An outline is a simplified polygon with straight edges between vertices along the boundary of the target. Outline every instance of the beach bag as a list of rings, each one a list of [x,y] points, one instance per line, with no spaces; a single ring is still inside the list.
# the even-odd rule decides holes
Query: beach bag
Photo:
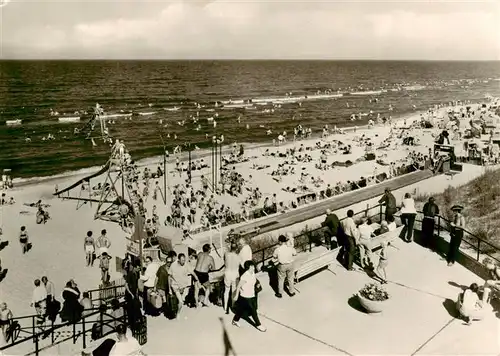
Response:
[[[47,316],[49,320],[53,323],[54,323],[61,309],[61,303],[57,300],[53,300],[47,303]]]
[[[177,315],[179,302],[176,295],[172,293],[171,293],[166,296],[165,311],[164,309],[165,315],[166,317],[171,320],[176,318]]]
[[[196,307],[196,301],[195,290],[194,286],[190,286],[186,297],[185,299],[185,303],[189,308],[193,308]]]
[[[211,293],[209,297],[210,303],[211,301],[214,305],[221,306],[223,305],[223,303],[224,287],[223,282],[217,282],[213,284],[213,288]]]
[[[144,282],[143,280],[139,278],[138,283],[138,291],[142,293],[144,290]]]
[[[257,278],[256,281],[254,288],[255,288],[255,294],[257,294],[261,292],[262,290],[263,289],[261,284],[259,280]]]
[[[163,300],[161,295],[157,292],[156,292],[151,289],[149,290],[148,291],[148,301],[152,306],[152,307],[156,309],[160,309],[161,308],[163,304]]]

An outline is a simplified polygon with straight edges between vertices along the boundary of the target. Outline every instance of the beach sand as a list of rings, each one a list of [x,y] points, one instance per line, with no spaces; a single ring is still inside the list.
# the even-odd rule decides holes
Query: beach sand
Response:
[[[106,229],[111,240],[110,255],[123,257],[128,243],[124,232],[117,224],[93,219],[97,203],[87,203],[77,210],[77,201],[62,200],[53,196],[55,183],[62,189],[81,178],[73,176],[19,187],[6,191],[7,197],[14,196],[16,205],[5,205],[0,208],[3,230],[2,241],[9,241],[9,245],[0,252],[3,268],[9,269],[5,279],[1,282],[0,301],[5,301],[16,316],[34,314],[34,309],[30,306],[34,279],[46,276],[54,283],[56,290],[56,298],[61,300],[61,291],[68,280],[75,279],[81,291],[97,288],[100,283],[100,273],[97,262],[93,267],[86,267],[83,240],[88,230],[92,230],[95,237],[99,236],[101,229]],[[234,165],[244,178],[253,177],[248,187],[259,187],[264,197],[277,193],[277,201],[289,201],[299,196],[292,193],[282,191],[283,186],[294,186],[298,184],[299,171],[307,171],[311,176],[320,177],[325,183],[318,191],[325,188],[329,182],[333,187],[337,181],[357,180],[362,176],[366,177],[373,175],[376,165],[378,174],[388,170],[388,166],[382,166],[373,161],[367,161],[356,163],[349,167],[339,167],[325,171],[317,170],[314,166],[318,162],[320,151],[316,150],[308,152],[313,158],[313,162],[297,165],[296,175],[283,177],[283,182],[279,183],[273,180],[269,173],[280,163],[279,159],[262,155],[268,147],[271,151],[284,151],[288,148],[301,146],[313,146],[321,139],[313,139],[287,143],[279,147],[260,146],[246,151],[245,155],[252,158],[247,162]],[[325,141],[339,140],[346,143],[351,142],[353,149],[350,155],[334,154],[328,156],[328,162],[349,160],[354,161],[364,155],[364,146],[357,146],[354,139],[364,134],[372,139],[376,148],[389,134],[390,126],[376,126],[372,128],[361,127],[356,130],[327,137]],[[402,146],[399,138],[397,147],[393,146],[388,150],[377,152],[377,156],[386,155],[385,160],[391,162],[405,159],[409,151],[415,151],[427,154],[428,148],[433,146],[434,136],[440,130],[435,128],[415,131],[414,136],[419,138],[420,144],[416,146]],[[417,185],[420,192],[438,192],[443,190],[449,185],[462,184],[480,174],[481,169],[465,170],[452,180],[445,176],[433,178],[432,184],[423,181]],[[40,199],[51,206],[47,209],[52,217],[46,224],[37,225],[35,221],[36,209],[22,204],[33,203]],[[25,225],[34,248],[23,256],[18,240],[19,229]],[[156,202],[161,223],[171,211],[161,200],[154,202],[150,199],[145,203],[149,212]],[[184,245],[175,247],[179,252],[187,250],[186,244],[199,249],[200,244],[206,242],[209,231],[198,235]],[[217,198],[220,203],[228,205],[238,213],[240,197],[236,198],[227,195]],[[193,174],[193,184],[199,187],[201,173],[210,176],[210,169],[204,169]],[[183,182],[186,178],[170,173],[168,177],[170,186]],[[254,163],[261,165],[271,165],[269,169],[257,170],[251,168]],[[406,118],[407,124],[420,118],[420,112]],[[122,277],[115,271],[114,259],[111,267],[112,279]],[[447,108],[438,109],[438,117],[445,116]],[[234,226],[229,226],[222,229],[223,235]],[[404,120],[399,120],[395,126],[403,125]],[[171,172],[175,165],[169,164]],[[210,157],[204,160],[210,164]],[[97,179],[92,184],[96,184],[101,180]],[[156,170],[156,164],[150,168]],[[367,207],[364,201],[362,208]],[[457,141],[457,147],[462,144]]]

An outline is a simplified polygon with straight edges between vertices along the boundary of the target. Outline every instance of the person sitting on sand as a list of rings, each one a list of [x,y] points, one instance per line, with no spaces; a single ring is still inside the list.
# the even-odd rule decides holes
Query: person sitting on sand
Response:
[[[48,213],[49,212],[44,211],[41,205],[39,205],[38,208],[38,210],[36,214],[36,223],[39,224],[43,223],[44,224],[47,222],[50,217]]]

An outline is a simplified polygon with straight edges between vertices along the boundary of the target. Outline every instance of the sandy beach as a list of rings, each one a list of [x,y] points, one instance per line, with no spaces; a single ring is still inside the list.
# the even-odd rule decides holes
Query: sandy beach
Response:
[[[331,134],[323,138],[313,138],[284,143],[278,146],[266,145],[245,150],[245,162],[226,165],[228,169],[237,171],[244,178],[243,194],[235,196],[225,194],[216,196],[217,206],[225,205],[234,213],[242,212],[242,204],[258,187],[262,195],[255,205],[261,207],[266,197],[272,199],[274,193],[277,204],[282,201],[287,207],[301,195],[325,190],[329,184],[333,187],[339,182],[343,183],[384,173],[390,176],[391,163],[401,164],[407,161],[409,153],[427,155],[436,137],[443,130],[437,126],[437,120],[443,118],[446,126],[448,107],[436,109],[435,113],[424,118],[435,121],[434,127],[429,129],[408,129],[403,131],[415,139],[416,144],[411,146],[402,144],[401,128],[410,126],[421,119],[421,112],[399,120],[391,125],[378,125],[347,130],[342,134]],[[96,267],[86,267],[83,244],[86,233],[91,230],[97,238],[102,229],[106,229],[111,240],[110,255],[124,257],[127,243],[126,234],[118,224],[93,219],[97,204],[88,202],[78,209],[76,201],[58,199],[53,195],[56,184],[60,190],[76,181],[82,176],[72,176],[16,187],[5,191],[7,198],[14,197],[16,204],[0,206],[3,235],[0,240],[10,242],[0,253],[3,268],[8,270],[6,277],[1,283],[0,301],[6,302],[16,316],[33,314],[34,310],[30,305],[34,279],[46,276],[54,283],[58,300],[66,281],[73,279],[77,282],[81,291],[97,288],[100,282],[100,270]],[[185,183],[186,173],[179,175],[175,169],[175,157],[168,164],[168,180],[167,205],[160,198],[155,201],[150,197],[145,200],[146,212],[151,212],[154,204],[161,224],[171,213],[172,191],[176,185]],[[452,180],[447,177],[438,177],[430,184],[424,182],[417,187],[419,192],[440,192],[449,185],[462,184],[480,174],[480,169],[465,171]],[[288,159],[285,152],[291,149],[298,151],[297,155],[309,155],[308,161],[285,165],[295,171],[278,179],[270,174]],[[189,246],[199,251],[200,244],[206,242],[210,232],[201,232],[174,247],[179,252],[184,252]],[[24,205],[37,202],[41,198],[52,218],[45,224],[36,224],[35,218],[36,208]],[[22,254],[18,239],[20,226],[26,226],[33,248],[26,254]],[[210,167],[192,172],[192,187],[201,190],[201,176],[211,177]],[[327,163],[352,161],[350,166],[337,166],[325,170],[316,168],[325,154],[318,146],[327,151],[326,155]],[[371,142],[377,160],[365,161],[366,142]],[[194,153],[193,161],[203,159],[210,165],[210,157],[200,153]],[[282,189],[287,187],[296,188],[307,186],[309,190],[295,193]],[[111,266],[112,280],[122,277],[116,271],[113,258]],[[200,224],[201,211],[197,211],[195,224],[191,226],[194,231]],[[457,149],[463,146],[462,140],[451,140]],[[104,181],[102,176],[91,181],[92,186]],[[236,224],[220,229],[223,236]],[[343,147],[348,144],[352,147],[348,154],[343,154]],[[148,166],[152,171],[156,170],[158,163]],[[453,108],[459,111],[466,106],[460,105]],[[218,266],[222,261],[214,253]],[[468,124],[465,119],[461,130]],[[289,230],[300,228],[294,225]],[[184,153],[179,159],[186,158]]]

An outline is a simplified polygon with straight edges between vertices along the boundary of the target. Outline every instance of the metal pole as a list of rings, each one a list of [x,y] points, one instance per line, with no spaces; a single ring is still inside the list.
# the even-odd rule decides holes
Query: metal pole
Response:
[[[192,175],[191,166],[192,168],[191,161],[191,145],[189,144],[188,148],[188,152],[189,168],[188,166],[189,183],[193,182],[192,181]]]
[[[219,171],[221,179],[222,181],[222,143],[220,140],[219,145],[219,156],[220,162]]]
[[[212,140],[212,152],[211,156],[212,160],[211,168],[212,174],[212,190],[215,190],[214,182],[214,144]]]
[[[217,154],[217,141],[214,143],[215,147],[215,153],[214,168],[215,166],[214,173],[215,178],[214,191],[217,187],[217,172],[218,170],[217,165],[218,161]]]
[[[163,181],[164,185],[164,189],[163,194],[164,204],[167,205],[167,201],[166,197],[167,191],[167,164],[165,148],[164,147],[163,156],[164,173],[164,177]]]
[[[124,187],[124,178],[123,161],[121,156],[120,158],[121,174],[121,178],[122,196],[123,200],[125,200]]]

